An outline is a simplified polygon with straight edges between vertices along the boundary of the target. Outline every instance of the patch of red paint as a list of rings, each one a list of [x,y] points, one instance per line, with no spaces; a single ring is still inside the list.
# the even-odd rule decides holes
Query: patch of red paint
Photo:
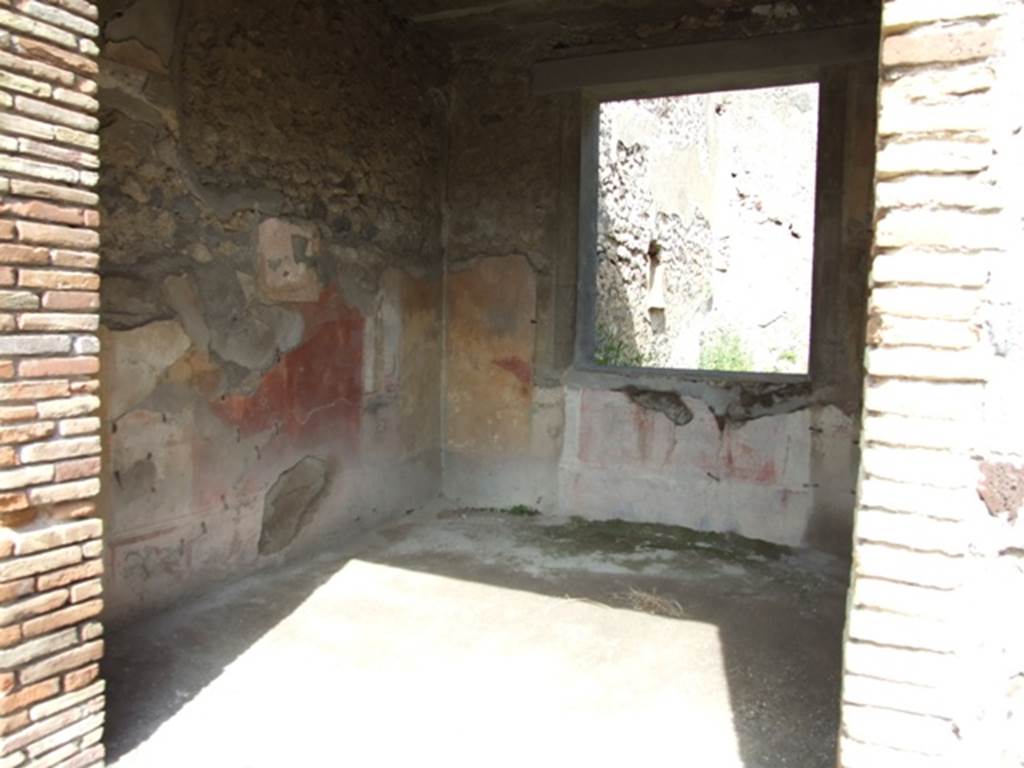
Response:
[[[764,460],[753,447],[744,443],[735,443],[730,439],[726,445],[725,466],[727,477],[764,484],[774,482],[776,478],[776,472],[774,461],[769,458]]]
[[[778,469],[773,457],[764,455],[749,444],[736,437],[732,430],[727,429],[720,433],[721,445],[718,454],[703,453],[698,464],[703,470],[719,479],[732,479],[766,485],[778,483]]]
[[[769,458],[760,468],[755,477],[755,482],[763,484],[774,484],[777,480],[777,470],[774,461]]]
[[[637,444],[638,459],[644,465],[650,460],[653,438],[652,432],[654,425],[651,413],[646,409],[638,405],[631,405],[634,428]]]
[[[252,395],[230,395],[212,404],[214,411],[225,421],[235,426],[246,436],[276,427],[293,443],[310,444],[341,440],[355,441],[358,437],[362,406],[362,376],[364,319],[356,309],[346,306],[334,292],[325,292],[318,303],[300,306],[307,324],[303,342],[287,354],[264,377]]]
[[[794,494],[790,489],[784,487],[781,491],[780,498],[780,502],[782,509],[788,509],[791,499]]]
[[[518,357],[513,356],[493,360],[492,364],[512,374],[520,383],[527,393],[532,383],[532,368],[530,364]]]

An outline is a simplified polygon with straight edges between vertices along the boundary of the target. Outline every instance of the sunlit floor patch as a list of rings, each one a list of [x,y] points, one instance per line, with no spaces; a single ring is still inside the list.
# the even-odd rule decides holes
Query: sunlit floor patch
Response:
[[[303,566],[262,574],[111,637],[108,664],[112,765],[126,766],[420,765],[633,765],[638,761],[717,768],[768,766],[825,767],[834,751],[842,600],[841,564],[758,557],[721,560],[684,548],[658,558],[658,575],[617,568],[587,568],[591,559],[611,564],[636,553],[627,545],[608,552],[538,546],[544,522],[495,514],[406,520],[364,541],[356,558],[322,555]],[[814,611],[804,605],[813,593]]]

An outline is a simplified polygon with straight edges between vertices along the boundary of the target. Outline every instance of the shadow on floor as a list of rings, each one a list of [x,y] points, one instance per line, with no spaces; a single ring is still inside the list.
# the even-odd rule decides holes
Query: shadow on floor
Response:
[[[146,741],[159,727],[224,671],[222,670],[295,610],[305,599],[349,561],[348,553],[318,556],[311,564],[293,564],[256,573],[236,582],[215,586],[211,591],[137,621],[108,629],[102,671],[107,683],[105,741],[109,765]]]
[[[368,535],[343,550],[328,551],[297,564],[259,574],[214,591],[186,605],[110,633],[104,673],[108,681],[107,747],[111,765],[149,738],[230,665],[341,570],[354,557],[363,562],[556,598],[583,601],[717,628],[736,746],[744,768],[830,768],[834,765],[840,691],[840,660],[847,564],[831,557],[797,553],[732,537],[701,534],[665,526],[612,523],[554,522],[499,513],[466,512],[410,517]]]

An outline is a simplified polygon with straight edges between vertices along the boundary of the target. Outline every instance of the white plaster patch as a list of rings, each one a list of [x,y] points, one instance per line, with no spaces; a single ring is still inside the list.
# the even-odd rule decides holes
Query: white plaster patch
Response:
[[[104,351],[103,366],[109,381],[117,384],[105,388],[104,396],[110,420],[115,420],[144,401],[153,391],[161,375],[189,349],[191,341],[177,320],[155,322],[129,331],[101,331],[102,345]]]
[[[852,514],[856,459],[853,421],[832,405],[765,417],[720,428],[702,401],[685,398],[695,418],[686,426],[677,426],[661,414],[637,406],[619,393],[598,390],[568,391],[566,395],[566,437],[559,468],[559,507],[565,513],[591,519],[613,519],[681,525],[701,530],[735,532],[745,536],[793,546],[804,544],[816,512],[823,511],[836,527]]]
[[[164,279],[163,286],[164,292],[168,302],[177,314],[186,332],[200,350],[208,350],[210,343],[210,331],[203,316],[203,312],[192,279],[187,275],[172,275]]]
[[[111,442],[110,467],[114,481],[106,483],[114,503],[110,505],[111,518],[107,524],[118,537],[140,530],[152,529],[188,514],[191,510],[193,481],[193,426],[191,409],[169,413],[138,409],[124,415],[117,421],[117,439]]]
[[[314,258],[320,250],[319,235],[314,225],[310,223],[296,223],[277,218],[269,218],[261,224],[258,231],[258,245],[259,263],[258,284],[261,295],[271,301],[298,302],[314,302],[320,297],[321,287],[318,275],[306,260]]]

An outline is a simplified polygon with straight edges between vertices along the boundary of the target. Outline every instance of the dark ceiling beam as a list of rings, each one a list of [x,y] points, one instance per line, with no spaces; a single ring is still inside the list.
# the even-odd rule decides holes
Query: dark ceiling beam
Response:
[[[827,66],[870,60],[877,55],[879,28],[874,25],[858,25],[830,29],[790,33],[739,40],[685,45],[639,51],[554,60],[536,64],[533,69],[533,91],[538,94],[594,89],[619,98],[642,86],[650,90],[687,90],[689,86],[704,91],[712,81],[725,82],[730,75],[776,72],[780,82],[805,80],[808,73]]]
[[[444,8],[433,11],[415,14],[409,16],[410,21],[417,24],[426,24],[474,17],[504,11],[514,11],[521,7],[531,5],[534,0],[496,0],[485,3],[461,4],[455,7]]]

